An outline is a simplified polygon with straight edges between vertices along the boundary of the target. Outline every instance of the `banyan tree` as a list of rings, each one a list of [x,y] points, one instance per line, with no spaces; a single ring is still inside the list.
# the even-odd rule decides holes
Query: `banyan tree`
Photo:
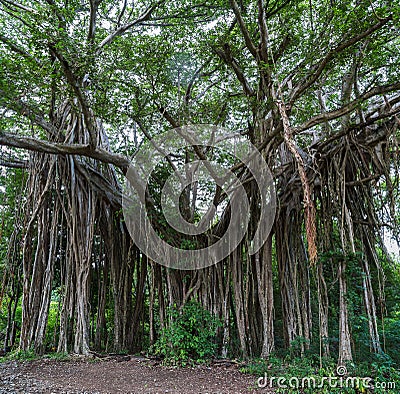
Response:
[[[169,325],[168,307],[181,307],[193,298],[222,322],[216,333],[219,356],[266,357],[278,349],[295,348],[301,355],[313,346],[322,356],[336,355],[340,364],[353,359],[356,344],[352,337],[352,317],[357,309],[366,322],[369,350],[373,353],[386,352],[382,326],[385,315],[385,268],[389,260],[384,235],[398,236],[398,159],[400,95],[398,6],[387,2],[360,1],[352,6],[344,1],[182,1],[177,4],[161,1],[0,1],[0,137],[2,174],[20,174],[18,190],[1,201],[12,210],[12,228],[2,236],[3,275],[0,298],[8,317],[5,344],[44,353],[48,348],[84,354],[94,351],[139,351],[156,341],[161,329]],[[165,158],[150,179],[148,204],[157,233],[176,247],[203,247],[224,234],[232,214],[226,194],[214,187],[209,202],[223,210],[205,235],[192,238],[170,229],[163,219],[160,192],[176,161],[186,162],[216,158],[243,183],[252,208],[247,234],[227,257],[204,269],[174,270],[152,260],[131,238],[121,209],[125,175],[135,155],[156,136],[179,126],[201,124],[220,126],[239,134],[257,148],[273,173],[276,193],[276,210],[272,230],[259,251],[251,255],[249,239],[257,226],[259,188],[249,170],[230,157],[217,156],[214,151],[194,145]],[[195,200],[203,196],[196,181],[189,183],[178,201],[183,215],[190,224],[201,220]],[[55,304],[55,325],[49,328],[49,312]],[[21,322],[15,324],[17,305],[22,305]],[[349,303],[349,292],[356,294]]]

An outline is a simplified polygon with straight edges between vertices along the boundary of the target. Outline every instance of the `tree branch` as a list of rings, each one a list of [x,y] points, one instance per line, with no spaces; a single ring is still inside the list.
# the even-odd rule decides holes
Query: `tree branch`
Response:
[[[304,131],[314,126],[327,121],[336,119],[351,112],[359,105],[364,101],[368,99],[377,95],[383,94],[395,91],[400,89],[400,82],[398,82],[393,84],[375,87],[360,96],[359,98],[352,101],[338,109],[331,111],[319,114],[309,119],[308,121],[297,127],[294,130],[296,134],[300,132]]]
[[[118,29],[121,25],[121,21],[124,14],[126,10],[127,6],[127,0],[124,0],[124,3],[121,11],[119,15],[118,16],[117,21],[116,23]]]
[[[57,130],[55,126],[45,120],[44,116],[36,111],[19,99],[9,99],[4,91],[0,89],[0,95],[10,100],[4,105],[8,108],[29,119],[42,128],[51,135],[57,135]]]
[[[204,64],[203,64],[196,70],[188,84],[188,86],[186,90],[184,100],[187,106],[191,97],[191,93],[195,82],[199,77],[201,74],[202,70],[210,64],[211,60],[211,58],[208,58],[205,62]]]
[[[93,43],[94,39],[96,30],[96,23],[98,7],[101,2],[101,0],[91,0],[89,1],[90,5],[90,13],[89,22],[88,37],[88,41]]]
[[[33,9],[16,2],[7,0],[1,0],[1,3],[9,8],[10,8],[14,7],[27,12],[31,13],[35,13],[35,10]]]
[[[180,127],[179,123],[177,122],[167,110],[167,109],[163,107],[160,107],[158,108],[160,113],[170,124],[173,128],[177,128]]]
[[[225,44],[223,50],[218,48],[214,48],[215,53],[228,65],[232,68],[242,86],[244,93],[248,96],[252,96],[255,94],[238,63],[232,56],[229,44]]]
[[[257,1],[258,7],[258,22],[260,33],[260,57],[263,61],[267,62],[268,60],[268,33],[266,21],[265,7],[264,0],[259,0]]]
[[[0,35],[0,41],[7,45],[13,52],[17,53],[26,58],[33,60],[38,64],[40,64],[39,60],[35,58],[28,52],[21,48],[15,44],[9,39],[6,37],[2,35]]]
[[[154,5],[149,7],[134,21],[123,25],[118,28],[112,33],[107,36],[99,45],[96,53],[99,53],[104,47],[112,42],[119,36],[123,35],[127,31],[133,27],[145,21],[149,20],[154,10],[165,2],[167,0],[160,0]]]
[[[0,145],[29,150],[43,153],[69,155],[78,155],[96,159],[102,162],[112,164],[121,169],[125,174],[131,162],[127,157],[107,151],[101,148],[97,148],[93,149],[90,145],[78,144],[71,144],[51,142],[31,137],[18,135],[9,133],[0,132]]]
[[[363,32],[357,35],[346,41],[341,43],[334,48],[330,50],[322,60],[318,63],[311,67],[310,71],[297,85],[293,90],[290,96],[289,103],[291,107],[295,100],[300,97],[302,93],[310,87],[318,79],[329,62],[338,54],[344,50],[350,47],[373,33],[378,30],[392,19],[392,15],[380,21]]]
[[[0,167],[17,168],[25,169],[29,167],[29,162],[26,160],[22,160],[14,158],[10,158],[4,159],[0,153]]]
[[[251,38],[248,30],[242,17],[241,12],[237,3],[236,0],[230,0],[231,6],[237,20],[237,22],[242,33],[246,44],[246,46],[250,52],[254,57],[255,59],[257,56],[257,50]]]
[[[73,73],[71,68],[68,62],[62,54],[57,51],[53,44],[49,44],[49,47],[52,53],[60,62],[64,71],[66,78],[76,95],[81,106],[86,126],[89,133],[89,140],[91,147],[97,147],[97,136],[95,124],[95,121],[92,114],[84,93],[81,91],[79,81]]]

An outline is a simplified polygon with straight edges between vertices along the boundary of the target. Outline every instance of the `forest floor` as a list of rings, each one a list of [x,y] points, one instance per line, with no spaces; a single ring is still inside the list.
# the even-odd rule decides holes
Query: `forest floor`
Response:
[[[8,361],[0,363],[0,394],[11,393],[63,393],[67,394],[88,393],[117,393],[154,394],[159,393],[178,394],[220,394],[224,393],[237,394],[266,392],[265,389],[257,389],[257,377],[241,373],[237,365],[218,365],[177,368],[162,366],[158,362],[138,357],[126,357],[125,359],[103,360],[96,359],[92,360],[72,360],[64,361],[48,359],[42,359],[30,361]]]

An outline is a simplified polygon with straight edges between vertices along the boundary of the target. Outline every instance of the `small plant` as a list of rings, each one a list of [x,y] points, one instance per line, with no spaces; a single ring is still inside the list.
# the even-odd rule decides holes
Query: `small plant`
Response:
[[[49,353],[43,356],[43,358],[45,358],[58,361],[69,361],[71,358],[69,354],[64,352],[57,352],[53,353]]]
[[[154,352],[164,357],[166,363],[184,365],[193,362],[199,363],[204,362],[215,354],[216,348],[215,337],[217,328],[221,325],[220,321],[214,317],[196,301],[190,301],[179,309],[175,307],[170,309],[168,315],[170,323],[161,333],[160,337],[153,347]]]
[[[33,350],[21,351],[23,350],[16,350],[16,351],[9,353],[5,356],[0,358],[0,362],[12,360],[25,361],[34,360],[38,358],[39,358],[34,352]]]

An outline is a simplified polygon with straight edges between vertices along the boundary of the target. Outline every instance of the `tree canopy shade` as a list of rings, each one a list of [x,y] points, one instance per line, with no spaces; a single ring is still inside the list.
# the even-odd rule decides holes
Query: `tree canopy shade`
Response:
[[[340,364],[366,353],[390,353],[382,333],[385,318],[396,310],[385,307],[385,276],[399,285],[383,241],[384,226],[398,237],[399,181],[398,157],[400,97],[399,21],[400,5],[390,1],[235,1],[62,1],[0,1],[0,125],[1,165],[25,169],[6,169],[4,184],[17,183],[22,191],[1,202],[6,226],[1,239],[3,249],[0,262],[4,276],[0,302],[6,300],[9,318],[6,329],[6,343],[43,353],[47,347],[87,354],[91,349],[138,350],[153,344],[169,323],[167,307],[182,307],[193,298],[223,323],[215,329],[218,354],[268,357],[272,352],[298,345],[299,354],[315,348],[324,357],[334,354]],[[149,186],[149,207],[158,234],[181,248],[204,247],[227,229],[230,206],[220,188],[212,189],[211,201],[225,202],[223,214],[204,237],[190,238],[171,230],[165,223],[159,193],[175,164],[214,158],[233,171],[244,184],[252,211],[248,235],[229,257],[211,267],[195,271],[170,270],[153,262],[131,241],[121,214],[122,181],[133,155],[153,137],[177,126],[203,123],[218,125],[240,133],[259,149],[275,175],[278,207],[273,229],[261,251],[250,256],[248,242],[259,218],[259,192],[247,168],[229,157],[196,146],[178,151],[155,170]],[[200,215],[195,200],[201,196],[194,181],[182,193],[180,208],[188,222],[197,223]],[[11,329],[20,302],[22,310],[20,328]],[[360,323],[369,339],[365,340],[351,327]],[[56,322],[49,328],[51,308],[57,308]]]

